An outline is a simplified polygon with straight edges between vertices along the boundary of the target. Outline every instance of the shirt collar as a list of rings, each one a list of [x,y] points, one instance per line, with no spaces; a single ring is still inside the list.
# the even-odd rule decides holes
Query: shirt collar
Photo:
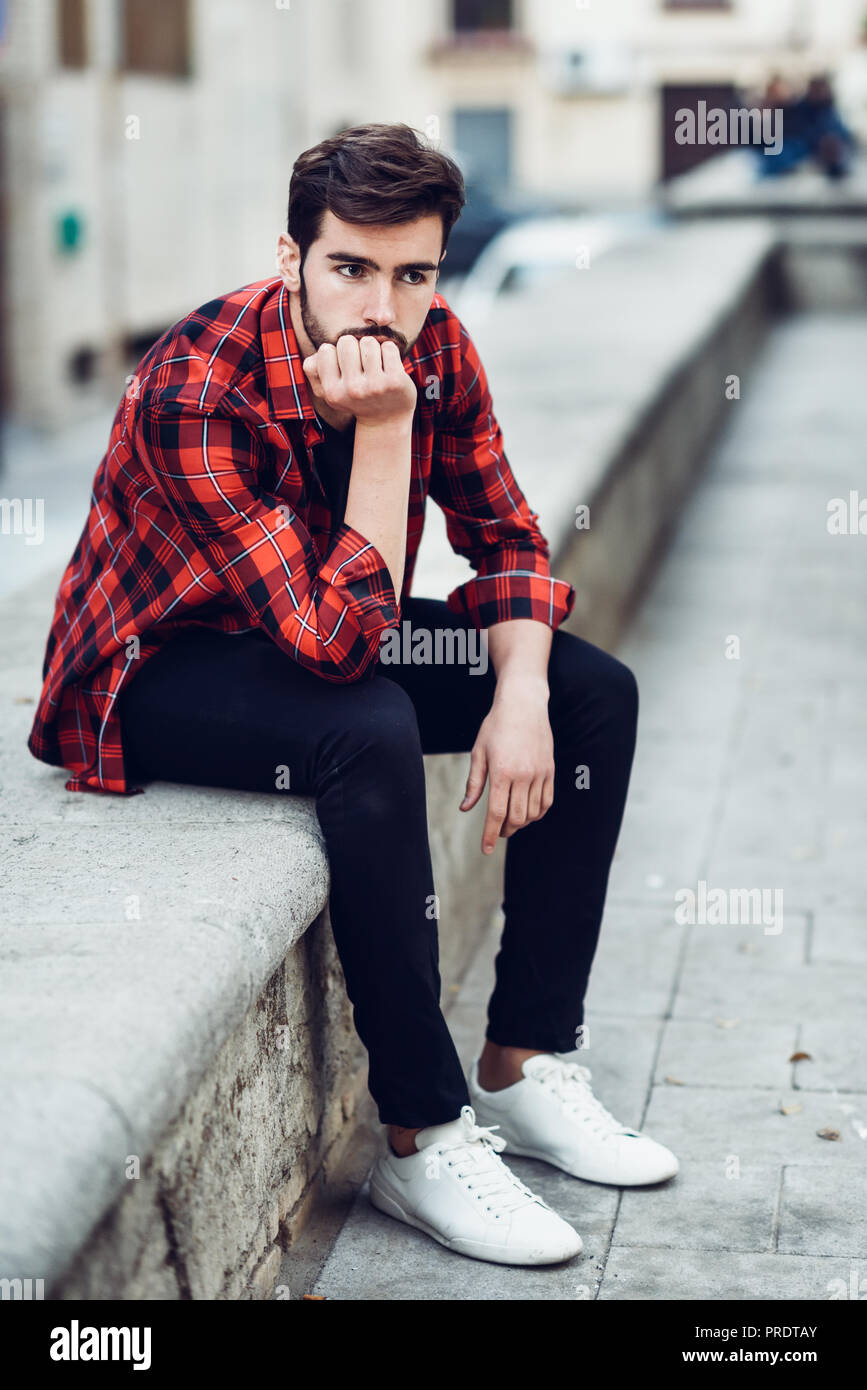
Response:
[[[314,432],[318,432],[318,419],[312,405],[308,384],[302,365],[303,359],[291,320],[288,292],[282,280],[278,280],[264,302],[260,317],[260,332],[270,411],[274,418],[295,418],[313,422]]]

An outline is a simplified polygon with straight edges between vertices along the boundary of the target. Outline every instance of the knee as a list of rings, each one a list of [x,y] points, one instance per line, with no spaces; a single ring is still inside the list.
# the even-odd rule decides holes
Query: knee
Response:
[[[558,643],[556,668],[552,669],[551,688],[578,716],[584,718],[592,712],[593,722],[603,721],[625,731],[634,730],[637,724],[639,701],[638,682],[631,668],[617,658],[571,634],[557,633],[563,639]]]
[[[340,726],[332,734],[324,761],[326,773],[336,773],[353,783],[353,801],[357,806],[363,799],[368,812],[375,814],[378,804],[391,804],[396,796],[401,798],[410,791],[424,788],[423,756],[420,733],[414,706],[406,692],[393,681],[379,676],[353,689],[358,698],[348,702]]]
[[[631,668],[616,658],[609,656],[601,686],[601,697],[604,703],[617,717],[630,726],[636,726],[639,703],[639,692],[637,679]]]

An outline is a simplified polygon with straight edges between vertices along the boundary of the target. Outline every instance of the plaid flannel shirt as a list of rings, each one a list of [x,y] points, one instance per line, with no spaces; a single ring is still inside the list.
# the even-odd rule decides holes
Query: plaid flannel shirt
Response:
[[[428,494],[443,509],[451,547],[469,560],[477,574],[448,594],[449,609],[469,615],[479,630],[515,618],[532,618],[556,628],[572,609],[576,594],[570,584],[550,577],[549,548],[507,462],[483,366],[463,324],[438,293],[406,363],[419,391],[413,426],[405,572],[399,599],[382,555],[366,537],[344,522],[333,533],[327,496],[311,463],[311,449],[323,435],[311,401],[282,280],[272,277],[212,300],[170,327],[142,358],[117,409],[106,452],[95,475],[88,518],[59,586],[43,664],[43,686],[27,746],[35,757],[73,772],[66,789],[133,794],[125,775],[117,697],[148,658],[177,630],[197,624],[235,634],[261,626],[280,649],[327,681],[350,682],[376,675],[380,633],[400,623],[401,603],[409,596]]]

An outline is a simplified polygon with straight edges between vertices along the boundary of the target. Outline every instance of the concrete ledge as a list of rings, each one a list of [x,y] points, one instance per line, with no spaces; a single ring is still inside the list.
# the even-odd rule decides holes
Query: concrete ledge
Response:
[[[269,1296],[284,1247],[368,1106],[365,1056],[354,1034],[327,914],[328,868],[311,799],[151,784],[145,796],[127,800],[65,793],[65,773],[37,764],[25,750],[56,573],[0,606],[0,640],[7,658],[1,680],[0,814],[7,844],[0,1010],[0,1277],[44,1278],[49,1296],[60,1298],[244,1298]],[[546,299],[530,322],[524,300],[505,301],[478,339],[516,472],[552,543],[555,573],[577,584],[582,601],[569,625],[603,646],[612,642],[701,462],[705,443],[725,412],[724,376],[746,370],[772,306],[774,240],[766,228],[744,223],[736,229],[680,228],[645,247],[627,247]],[[443,987],[459,977],[501,894],[502,848],[487,860],[477,852],[484,810],[458,815],[468,758],[458,755],[426,759],[431,843],[440,904]],[[439,512],[431,508],[414,592],[442,597],[470,571],[444,544]],[[591,530],[574,529],[575,505],[591,504]]]

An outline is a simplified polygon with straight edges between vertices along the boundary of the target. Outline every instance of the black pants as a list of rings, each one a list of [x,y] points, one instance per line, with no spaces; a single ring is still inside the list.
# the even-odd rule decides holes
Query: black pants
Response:
[[[286,656],[261,630],[232,636],[193,626],[176,635],[145,663],[119,699],[127,772],[136,784],[149,779],[276,792],[288,769],[290,791],[314,796],[331,866],[330,915],[356,1027],[369,1056],[369,1087],[383,1123],[416,1128],[452,1120],[469,1100],[466,1081],[439,1005],[440,983],[435,891],[428,840],[423,753],[469,752],[495,693],[495,668],[473,675],[471,664],[378,664],[374,679],[342,685],[325,681]],[[623,664],[578,637],[557,629],[553,636],[548,676],[556,771],[554,801],[542,819],[528,824],[507,839],[503,909],[505,921],[485,1035],[495,1043],[545,1051],[572,1051],[597,940],[611,861],[622,818],[633,754],[638,700],[635,678]],[[437,600],[409,598],[401,618],[430,631],[472,626]]]

